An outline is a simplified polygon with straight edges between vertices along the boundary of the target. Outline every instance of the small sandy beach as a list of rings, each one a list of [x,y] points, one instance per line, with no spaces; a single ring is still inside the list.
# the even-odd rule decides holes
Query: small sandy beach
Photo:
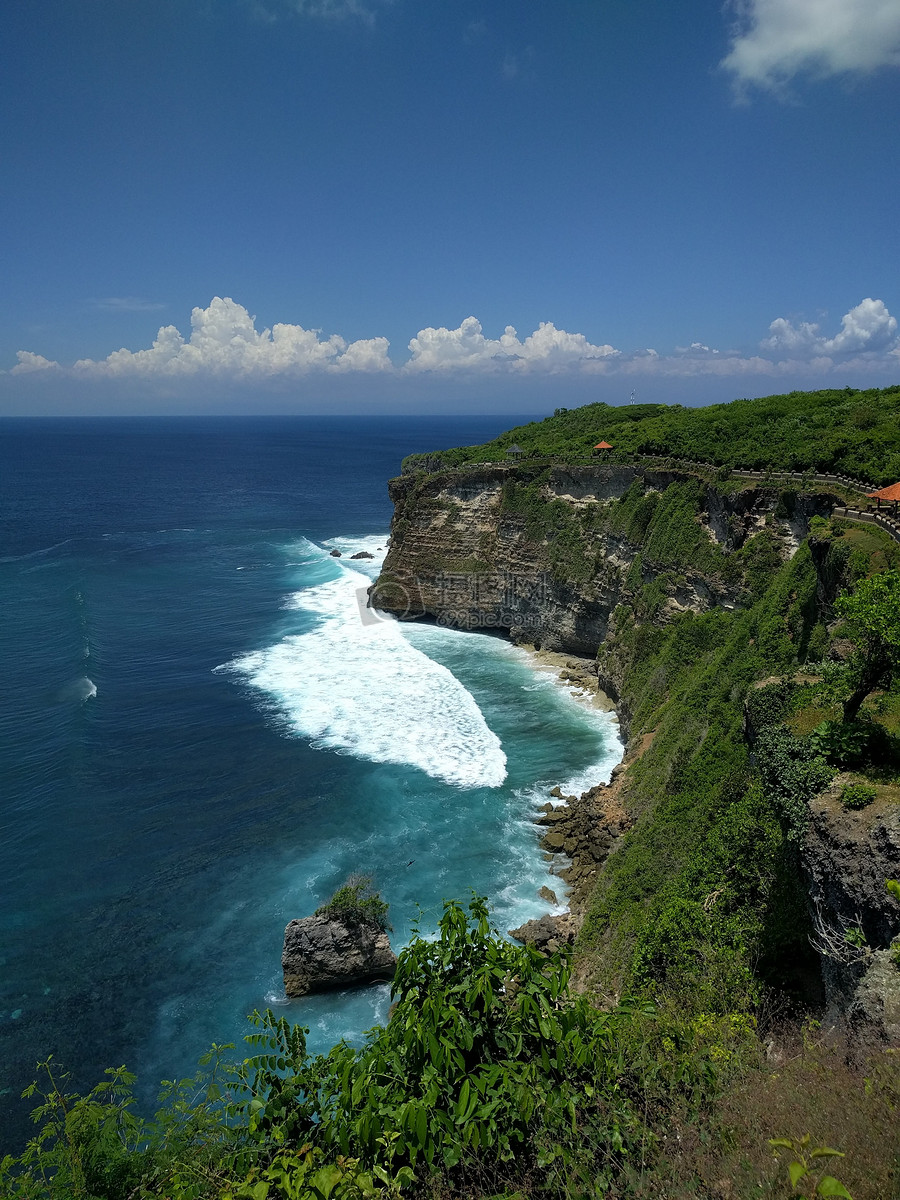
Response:
[[[520,647],[527,652],[535,669],[554,676],[557,683],[568,690],[573,699],[587,707],[614,714],[615,706],[607,694],[598,688],[593,660],[568,654],[536,649],[531,645],[525,644]]]

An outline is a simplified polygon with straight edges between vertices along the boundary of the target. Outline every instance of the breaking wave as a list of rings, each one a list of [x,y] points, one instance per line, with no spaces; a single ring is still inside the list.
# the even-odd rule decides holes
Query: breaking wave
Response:
[[[359,560],[364,569],[337,559],[338,577],[294,593],[287,605],[316,619],[314,629],[286,636],[276,644],[237,659],[226,668],[239,672],[253,687],[268,695],[295,733],[310,738],[314,744],[375,762],[413,766],[433,777],[462,788],[501,787],[506,777],[506,757],[498,737],[492,732],[473,696],[447,668],[432,660],[409,643],[399,623],[367,608],[367,590],[383,555],[384,538],[334,539],[327,544],[345,554],[363,549],[374,558]]]

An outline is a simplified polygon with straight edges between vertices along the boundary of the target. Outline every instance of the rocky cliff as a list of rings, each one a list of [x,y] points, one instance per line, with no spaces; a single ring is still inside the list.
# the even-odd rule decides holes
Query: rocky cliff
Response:
[[[812,517],[829,515],[836,497],[647,467],[598,463],[574,466],[492,465],[405,475],[389,483],[395,509],[389,554],[369,602],[404,619],[430,620],[467,629],[504,630],[516,641],[594,661],[600,685],[615,702],[629,746],[612,784],[547,808],[540,819],[545,851],[568,859],[557,868],[569,887],[574,921],[545,918],[516,934],[539,945],[571,940],[607,959],[592,978],[608,980],[611,995],[631,971],[631,984],[690,972],[692,937],[703,956],[720,935],[724,963],[740,921],[757,962],[769,954],[768,978],[788,979],[787,960],[810,958],[805,909],[821,913],[825,931],[860,922],[872,953],[836,971],[827,960],[822,974],[833,1010],[853,1010],[874,1039],[889,1037],[897,1019],[878,982],[897,923],[883,880],[896,875],[896,830],[886,816],[882,828],[814,810],[801,862],[789,845],[757,872],[757,844],[777,844],[776,824],[753,796],[738,708],[755,671],[802,661],[814,626],[824,639],[823,617],[839,585],[841,557],[826,540],[804,546]],[[746,845],[729,823],[739,804],[746,805]],[[722,857],[725,836],[746,862]],[[735,889],[733,878],[747,867],[745,886]]]
[[[388,486],[395,507],[389,552],[379,579],[369,595],[372,606],[408,619],[424,619],[462,628],[506,631],[514,641],[592,658],[609,634],[617,607],[655,584],[658,601],[652,620],[659,625],[680,612],[739,607],[746,591],[743,570],[730,560],[755,533],[770,530],[783,558],[791,555],[805,535],[811,514],[830,511],[833,497],[799,497],[786,507],[776,490],[750,485],[718,489],[683,472],[601,463],[545,468],[489,465],[395,478]],[[693,523],[696,546],[681,555],[650,535],[656,503],[679,487],[692,490],[690,513],[682,503],[677,518]],[[621,664],[608,657],[601,670],[601,686],[621,705]],[[611,502],[628,498],[633,519],[617,517]],[[619,709],[627,730],[628,711]]]
[[[820,954],[829,1023],[847,1024],[854,1046],[862,1051],[900,1044],[900,973],[892,961],[891,943],[900,933],[900,904],[887,890],[886,881],[900,875],[900,816],[894,798],[882,796],[861,811],[849,811],[840,804],[839,794],[849,777],[841,775],[811,803],[809,823],[801,846],[801,865],[805,877],[813,923],[813,943]]]

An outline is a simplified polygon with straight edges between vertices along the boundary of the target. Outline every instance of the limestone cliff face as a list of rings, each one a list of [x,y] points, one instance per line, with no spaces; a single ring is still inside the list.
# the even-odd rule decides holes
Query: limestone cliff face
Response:
[[[692,478],[683,473],[600,463],[551,468],[535,481],[536,470],[527,466],[489,466],[398,477],[388,485],[395,508],[389,552],[380,578],[371,593],[370,604],[406,619],[427,619],[462,628],[506,630],[514,641],[593,658],[608,634],[616,607],[657,578],[664,596],[655,620],[664,621],[681,611],[741,604],[741,583],[683,562],[676,573],[651,558],[643,545],[604,523],[601,513],[610,501],[621,498],[639,476],[648,492],[662,493],[670,484]],[[777,493],[752,486],[722,493],[707,485],[697,518],[709,541],[729,554],[768,523],[780,540],[786,557],[795,551],[813,510],[827,511],[829,504],[806,501],[789,515],[776,516]],[[544,508],[543,523],[511,501],[517,484],[538,493]],[[606,663],[600,684],[618,701],[616,662]]]
[[[603,563],[587,577],[573,580],[551,570],[547,541],[530,538],[522,515],[504,510],[503,488],[511,479],[526,478],[514,468],[487,468],[475,471],[445,473],[421,479],[403,477],[391,481],[389,488],[395,507],[390,549],[371,603],[408,618],[426,617],[466,629],[507,629],[515,640],[592,657],[605,636],[610,613],[620,597],[623,571],[632,561],[627,549],[607,544]],[[601,489],[611,498],[622,493],[634,475],[614,480],[558,478],[549,486],[547,498],[565,497],[574,509]]]
[[[891,961],[890,944],[900,933],[900,904],[888,892],[885,881],[900,876],[900,814],[893,803],[881,799],[860,811],[846,811],[838,798],[847,776],[840,776],[810,805],[810,819],[801,848],[801,863],[808,890],[816,947],[821,955],[822,975],[831,1022],[846,1022],[855,1044],[863,1050],[900,1044],[900,973]]]

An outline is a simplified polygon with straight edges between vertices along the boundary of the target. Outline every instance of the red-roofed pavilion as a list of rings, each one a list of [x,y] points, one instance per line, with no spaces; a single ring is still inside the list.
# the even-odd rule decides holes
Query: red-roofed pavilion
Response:
[[[877,499],[876,500],[879,511],[883,500],[889,503],[892,513],[896,513],[898,504],[900,501],[900,481],[884,488],[866,494],[869,498]]]
[[[896,501],[900,500],[900,481],[882,489],[867,494],[868,498],[882,499],[890,501]]]
[[[606,441],[602,441],[594,446],[594,451],[601,450],[605,451],[612,449],[612,445]]]

